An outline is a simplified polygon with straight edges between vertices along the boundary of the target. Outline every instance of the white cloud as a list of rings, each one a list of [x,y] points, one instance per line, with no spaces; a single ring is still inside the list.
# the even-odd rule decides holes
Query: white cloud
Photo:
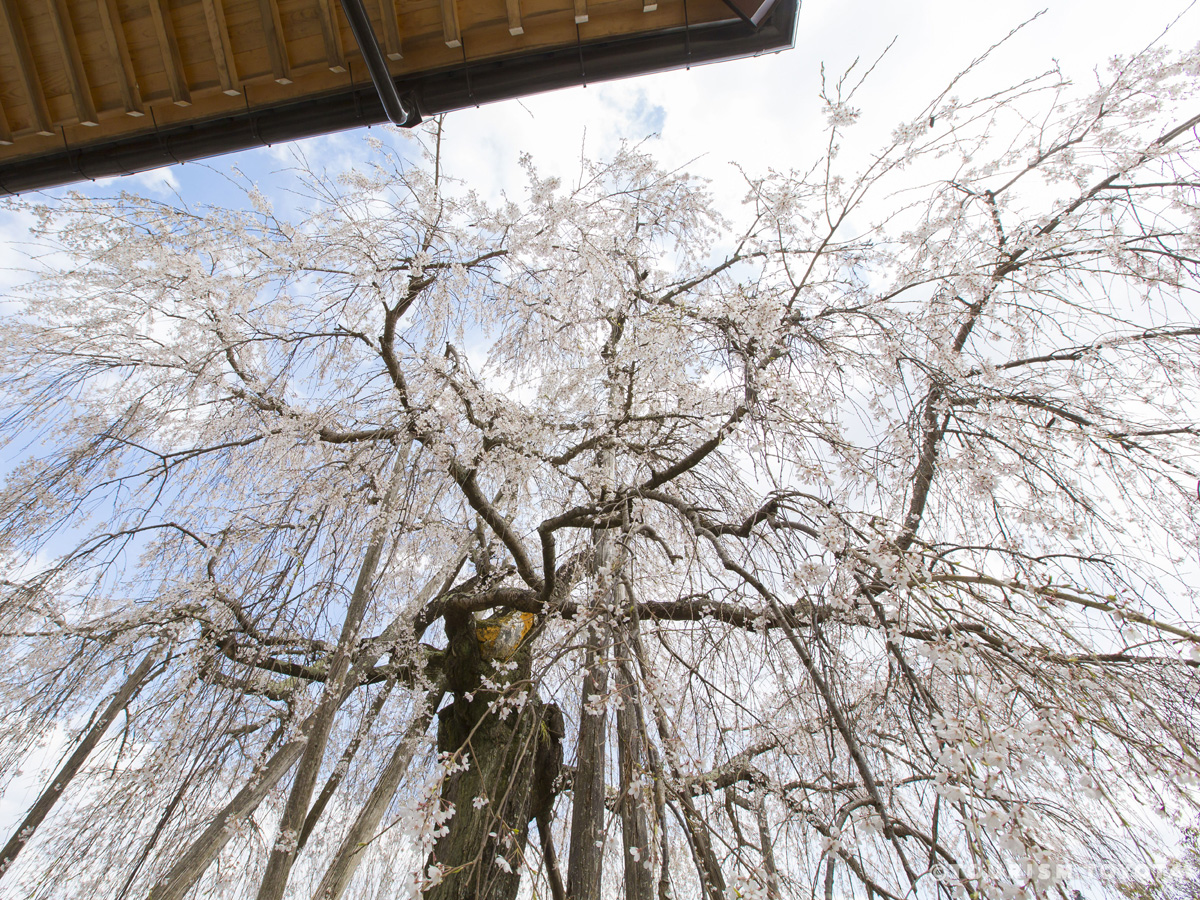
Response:
[[[180,187],[179,173],[182,166],[170,165],[155,169],[129,175],[96,179],[91,184],[102,191],[114,187],[118,190],[155,196],[171,195],[177,193]],[[77,185],[76,189],[91,193],[87,185]]]

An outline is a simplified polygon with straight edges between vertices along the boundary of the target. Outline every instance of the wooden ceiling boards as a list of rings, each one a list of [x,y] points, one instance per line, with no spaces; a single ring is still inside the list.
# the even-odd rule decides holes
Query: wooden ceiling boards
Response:
[[[394,81],[411,125],[424,115],[543,90],[782,49],[791,46],[797,0],[485,0],[0,0],[0,193],[13,193],[77,180],[143,170],[169,163],[386,120],[342,3],[355,2],[364,10],[381,52],[377,59]]]

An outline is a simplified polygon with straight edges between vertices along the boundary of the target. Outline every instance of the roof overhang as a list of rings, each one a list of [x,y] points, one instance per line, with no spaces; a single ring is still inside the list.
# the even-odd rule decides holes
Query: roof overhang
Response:
[[[565,0],[366,0],[340,0],[366,12],[378,48],[363,48],[336,0],[0,0],[0,181],[0,193],[14,193],[81,180],[131,173],[228,152],[388,121],[389,115],[370,77],[366,60],[375,55],[376,76],[390,77],[401,104],[389,106],[391,117],[413,125],[423,116],[552,89],[776,51],[792,46],[798,0]]]

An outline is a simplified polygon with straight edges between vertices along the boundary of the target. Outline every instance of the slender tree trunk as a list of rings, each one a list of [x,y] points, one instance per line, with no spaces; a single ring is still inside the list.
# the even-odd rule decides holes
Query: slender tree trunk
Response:
[[[607,616],[602,613],[600,622],[593,623],[589,628],[580,704],[581,709],[573,790],[572,824],[568,864],[567,895],[572,900],[600,900],[603,865],[602,843],[604,835],[605,791],[606,710],[603,701],[608,689],[608,681],[604,658]],[[600,698],[601,705],[596,705],[595,698]]]
[[[150,891],[150,900],[182,900],[192,888],[233,835],[238,824],[255,810],[261,802],[297,761],[304,750],[305,741],[303,733],[278,749],[268,762],[252,778],[214,817],[198,838],[192,842],[170,870]]]
[[[560,786],[559,781],[563,767],[563,754],[562,741],[565,736],[565,721],[560,709],[555,704],[547,704],[544,710],[543,730],[539,737],[539,750],[536,766],[533,807],[532,811],[538,826],[546,877],[550,888],[551,900],[566,900],[566,892],[553,842],[552,829],[553,809]]]
[[[23,848],[33,837],[38,827],[53,808],[119,713],[124,710],[147,680],[161,655],[160,648],[156,647],[150,651],[113,696],[102,712],[98,715],[73,752],[56,773],[15,831],[0,853],[0,879],[7,870]]]
[[[370,598],[381,553],[388,536],[391,516],[408,456],[408,445],[404,445],[394,463],[387,492],[366,549],[354,590],[347,608],[339,641],[328,668],[326,683],[313,718],[313,722],[283,814],[275,844],[270,854],[258,895],[258,900],[281,900],[299,848],[299,836],[306,818],[332,726],[346,686],[353,653],[357,645],[360,627]]]
[[[685,831],[704,893],[712,900],[723,900],[726,890],[724,878],[708,837],[708,829],[687,791],[672,791],[682,811],[679,816]],[[670,781],[679,783],[679,766],[677,753],[678,741],[676,734],[664,710],[656,697],[651,693],[651,709],[669,769]],[[630,634],[630,644],[644,674],[649,674],[650,670],[638,633],[634,629]],[[664,783],[668,773],[663,771],[662,761],[651,754],[656,779]],[[666,892],[660,878],[660,895]],[[664,841],[664,855],[667,846]]]
[[[302,851],[308,839],[332,797],[348,772],[360,746],[389,698],[395,681],[389,680],[373,701],[364,719],[347,745],[308,812],[299,835],[297,852]]]
[[[308,731],[315,718],[311,716],[302,723],[298,735],[279,748],[267,762],[253,774],[250,780],[213,818],[200,836],[192,842],[167,874],[150,891],[150,900],[182,900],[220,853],[233,835],[239,823],[254,812],[265,797],[291,769],[305,749]],[[349,696],[350,690],[345,690],[341,698],[342,703]],[[373,660],[364,660],[364,666],[369,667],[374,664]]]
[[[766,798],[761,794],[757,797],[754,809],[759,832],[760,848],[764,870],[766,875],[769,900],[778,900],[782,897],[777,867],[774,856],[772,838],[766,813]]]
[[[604,703],[608,690],[608,675],[605,657],[611,634],[612,612],[620,607],[621,589],[619,577],[621,551],[608,528],[598,532],[595,538],[595,566],[597,578],[597,602],[587,629],[587,639],[580,702],[580,715],[573,792],[572,823],[569,849],[567,894],[570,900],[600,900],[603,876],[603,856],[607,717]],[[623,333],[623,318],[610,320],[610,335],[602,354],[607,364],[607,409],[611,417],[620,407],[620,371],[615,367],[616,349]],[[598,460],[608,489],[616,489],[616,457],[610,445],[599,451]]]
[[[623,658],[617,669],[621,682],[616,688],[621,702],[617,710],[616,721],[619,769],[619,808],[622,826],[625,891],[625,900],[653,900],[652,854],[646,808],[645,786],[641,777],[644,763],[641,726],[639,721],[640,699],[635,681],[627,661]]]
[[[409,767],[422,736],[427,729],[444,694],[444,685],[438,685],[428,692],[421,713],[410,722],[367,800],[340,846],[331,864],[314,895],[314,900],[340,900],[362,859],[362,852],[374,837],[385,812]]]

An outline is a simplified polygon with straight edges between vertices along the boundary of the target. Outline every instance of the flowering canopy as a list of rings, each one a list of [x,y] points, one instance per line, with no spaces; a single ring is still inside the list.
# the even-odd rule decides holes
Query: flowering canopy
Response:
[[[828,153],[811,168],[748,179],[744,209],[715,211],[703,185],[632,148],[585,167],[571,187],[529,171],[523,198],[490,205],[442,172],[436,130],[417,161],[378,150],[370,167],[336,179],[306,173],[297,212],[282,213],[254,189],[244,209],[74,198],[42,212],[42,233],[61,249],[6,322],[2,420],[12,465],[0,502],[3,563],[0,750],[10,779],[27,750],[62,727],[80,728],[81,760],[42,795],[47,808],[5,847],[3,878],[28,896],[89,895],[214,896],[514,896],[523,880],[539,895],[658,897],[1043,895],[1070,875],[1063,863],[1129,865],[1152,846],[1137,811],[1192,806],[1197,776],[1200,324],[1194,315],[1200,247],[1195,91],[1200,55],[1153,52],[1117,62],[1096,92],[1077,98],[1053,73],[973,101],[944,93],[855,172],[838,155],[858,116],[849,88],[830,91]],[[478,650],[479,635],[498,633],[523,616],[503,654]],[[541,853],[525,839],[536,818]]]

